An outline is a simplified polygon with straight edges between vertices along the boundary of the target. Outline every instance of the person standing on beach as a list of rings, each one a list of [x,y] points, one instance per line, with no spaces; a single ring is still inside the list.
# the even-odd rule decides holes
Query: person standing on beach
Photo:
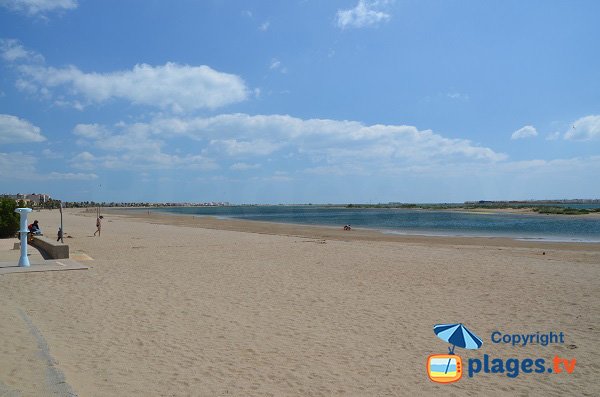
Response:
[[[95,237],[97,232],[99,237],[100,236],[101,230],[101,221],[103,217],[104,216],[98,216],[96,221],[96,225],[97,229],[94,233],[94,235]]]

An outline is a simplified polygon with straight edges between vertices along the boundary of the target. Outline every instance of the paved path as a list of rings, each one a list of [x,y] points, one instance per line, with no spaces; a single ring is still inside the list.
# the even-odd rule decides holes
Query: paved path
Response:
[[[45,260],[39,251],[34,247],[28,244],[28,256],[31,266],[29,267],[18,267],[18,263],[20,255],[20,249],[14,249],[15,243],[19,243],[17,239],[0,239],[0,275],[12,273],[37,272],[44,271],[53,271],[74,270],[87,269],[89,268],[72,259],[65,259]]]

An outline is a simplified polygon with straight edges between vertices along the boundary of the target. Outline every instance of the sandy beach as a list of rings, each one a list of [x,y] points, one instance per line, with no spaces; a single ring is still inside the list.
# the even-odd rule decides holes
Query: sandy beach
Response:
[[[1,275],[0,280],[0,395],[48,396],[49,361],[64,377],[65,385],[79,396],[271,396],[538,395],[600,395],[600,244],[546,243],[494,238],[458,238],[384,235],[375,231],[338,229],[152,214],[105,211],[101,237],[94,237],[95,213],[71,208],[64,215],[65,230],[73,259],[87,262],[89,270]],[[513,378],[501,373],[478,373],[447,386],[429,381],[425,363],[430,354],[446,354],[448,344],[434,336],[433,324],[463,322],[484,341],[481,350],[455,349],[465,363],[470,358],[529,359],[559,357],[577,360],[573,373],[522,373]],[[490,341],[494,331],[510,334],[564,332],[564,344],[514,346]],[[48,236],[55,237],[60,215],[58,211],[32,212]]]

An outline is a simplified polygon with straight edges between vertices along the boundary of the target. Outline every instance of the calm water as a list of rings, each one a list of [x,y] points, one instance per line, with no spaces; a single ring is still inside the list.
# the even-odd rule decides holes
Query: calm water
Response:
[[[577,216],[527,215],[516,214],[478,214],[447,211],[436,211],[409,209],[354,209],[311,206],[233,206],[229,207],[171,207],[151,210],[186,215],[207,216],[286,223],[293,223],[309,225],[321,225],[341,227],[349,223],[354,227],[377,229],[387,233],[433,235],[468,236],[498,236],[522,239],[536,239],[558,241],[600,242],[600,218],[593,218]]]

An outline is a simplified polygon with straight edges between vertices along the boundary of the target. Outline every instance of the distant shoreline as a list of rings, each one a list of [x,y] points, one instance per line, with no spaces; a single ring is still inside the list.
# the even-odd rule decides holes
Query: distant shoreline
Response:
[[[354,228],[350,231],[345,231],[340,227],[325,225],[314,225],[240,219],[232,217],[218,217],[210,215],[198,215],[180,214],[156,211],[144,212],[137,208],[110,208],[105,213],[137,219],[144,222],[211,229],[263,234],[304,237],[318,239],[331,239],[345,241],[373,241],[415,243],[425,244],[491,246],[554,249],[568,249],[600,251],[600,242],[592,241],[559,241],[551,239],[532,239],[513,237],[473,235],[436,235],[416,232],[404,234],[377,228]]]
[[[291,204],[287,205],[275,204],[255,204],[251,205],[207,206],[150,206],[140,207],[136,206],[132,207],[100,207],[121,210],[131,210],[135,211],[148,210],[156,210],[174,208],[216,208],[239,207],[306,207],[319,208],[346,209],[350,210],[355,209],[376,209],[437,211],[445,211],[474,214],[509,214],[539,216],[546,216],[587,218],[600,220],[600,207],[598,210],[586,213],[571,213],[543,212],[535,211],[533,207],[526,207],[514,208],[510,207],[504,208],[476,207],[454,206],[456,207],[445,207],[436,204],[432,205],[411,207],[403,206],[367,205],[352,205],[322,204]]]
[[[513,214],[536,213],[546,215],[566,215],[570,216],[575,215],[579,216],[584,215],[600,215],[600,205],[594,202],[586,203],[575,203],[545,202],[535,203],[507,203],[501,202],[476,204],[478,203],[451,204],[447,203],[429,204],[349,204],[345,208],[369,209],[367,208],[386,209],[414,209],[448,211],[460,211],[472,213],[515,213]],[[580,208],[569,206],[569,204],[576,205],[595,205],[598,207],[590,208]]]
[[[491,214],[495,213],[526,214],[580,216],[600,217],[600,202],[593,200],[553,201],[541,200],[528,202],[517,201],[513,202],[476,202],[454,203],[410,203],[346,204],[315,204],[311,203],[303,204],[237,204],[209,205],[205,203],[122,203],[106,202],[81,205],[67,202],[66,208],[114,208],[129,209],[184,208],[215,208],[238,207],[295,207],[353,209],[400,209],[415,210],[448,211],[471,213]],[[579,206],[587,206],[582,208]]]

